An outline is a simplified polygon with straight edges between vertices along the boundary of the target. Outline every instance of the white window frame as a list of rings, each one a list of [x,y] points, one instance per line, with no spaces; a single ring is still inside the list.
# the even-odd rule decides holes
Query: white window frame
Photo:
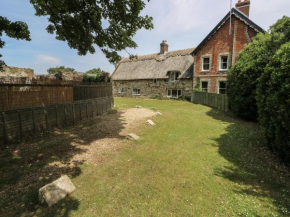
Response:
[[[179,73],[179,72],[174,71],[176,72],[172,71],[174,72],[170,72],[169,77],[170,82],[174,82],[178,81]]]
[[[140,96],[141,95],[141,91],[140,88],[133,88],[132,91],[132,95],[135,96]],[[136,90],[136,93],[134,93],[134,90]]]
[[[183,92],[183,90],[181,89],[167,89],[167,97],[169,98],[173,98],[176,99],[180,96],[182,96]],[[173,97],[172,95],[172,91],[175,90],[177,91],[177,97]],[[179,95],[178,93],[180,90],[181,94]],[[168,94],[169,93],[170,91],[170,94]]]
[[[209,56],[205,56],[203,57],[202,58],[202,72],[209,72],[211,69],[211,57]],[[209,59],[209,64],[208,62],[209,65],[209,69],[204,69],[204,59]]]
[[[229,69],[229,55],[220,55],[219,60],[219,70],[222,71],[228,71]],[[226,69],[222,69],[222,64],[225,62],[222,62],[222,58],[225,57],[227,57],[227,68]]]
[[[119,94],[123,93],[124,91],[123,87],[120,87],[118,91]]]
[[[201,91],[202,92],[204,92],[206,91],[202,91],[205,89],[202,87],[202,83],[207,83],[207,91],[206,92],[210,92],[209,91],[209,81],[201,81],[200,87]]]
[[[222,81],[218,81],[218,94],[220,94],[220,91],[221,87],[220,89],[220,83],[223,82],[227,85],[227,81],[226,81],[220,80]],[[228,88],[221,88],[225,90],[225,95],[226,93],[226,89]]]

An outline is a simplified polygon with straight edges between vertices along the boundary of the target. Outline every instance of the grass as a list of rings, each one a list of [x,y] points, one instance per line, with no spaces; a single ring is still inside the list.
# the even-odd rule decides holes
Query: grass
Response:
[[[290,216],[290,183],[289,168],[285,168],[266,148],[262,130],[258,124],[241,121],[228,116],[222,112],[203,106],[180,101],[162,100],[145,100],[116,98],[115,103],[118,108],[131,108],[137,105],[162,112],[162,116],[154,117],[155,127],[149,127],[144,124],[134,132],[141,137],[138,142],[124,141],[127,145],[120,152],[110,153],[104,152],[103,155],[110,155],[109,159],[98,167],[88,164],[81,165],[79,174],[72,179],[77,189],[72,195],[55,206],[51,208],[40,206],[33,208],[32,203],[38,204],[35,194],[35,188],[31,187],[31,195],[25,194],[22,199],[28,206],[18,215],[27,216],[186,216]],[[17,157],[6,161],[7,165],[16,163],[21,159]],[[3,186],[8,185],[4,180]],[[41,163],[36,167],[42,167]]]

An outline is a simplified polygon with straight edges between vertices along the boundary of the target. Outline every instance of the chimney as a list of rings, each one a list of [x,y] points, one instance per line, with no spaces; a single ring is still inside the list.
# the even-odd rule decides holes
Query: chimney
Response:
[[[166,40],[163,40],[161,44],[160,45],[160,54],[163,55],[167,53],[168,51],[169,46]]]
[[[250,0],[239,0],[237,4],[236,3],[236,8],[243,13],[248,17],[249,17],[250,11]]]

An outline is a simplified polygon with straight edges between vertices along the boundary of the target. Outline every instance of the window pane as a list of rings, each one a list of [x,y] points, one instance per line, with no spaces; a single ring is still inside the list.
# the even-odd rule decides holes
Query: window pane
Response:
[[[182,95],[182,91],[180,90],[178,90],[178,96],[181,96]]]
[[[201,85],[202,83],[201,87],[202,85],[202,91],[204,92],[208,92],[208,82],[202,82]]]
[[[204,58],[204,64],[209,64],[209,58]]]
[[[203,58],[203,70],[209,70],[210,68],[210,58],[206,57],[207,58]]]
[[[175,72],[175,80],[178,80],[179,73],[177,72]]]
[[[168,94],[166,95],[171,96],[171,90],[168,90]]]
[[[172,90],[172,97],[176,98],[177,96],[177,90]]]
[[[170,75],[170,81],[174,81],[174,72],[171,72]]]
[[[226,82],[219,82],[219,93],[222,94],[226,94]]]
[[[222,88],[226,88],[226,82],[219,82],[219,87]]]
[[[219,68],[224,69],[228,69],[228,56],[221,56],[221,67]]]

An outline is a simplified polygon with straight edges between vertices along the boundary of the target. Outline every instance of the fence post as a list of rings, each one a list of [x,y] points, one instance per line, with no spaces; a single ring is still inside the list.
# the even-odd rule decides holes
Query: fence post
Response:
[[[55,109],[56,121],[56,127],[59,128],[58,122],[58,118],[57,105],[55,105]]]
[[[36,135],[36,127],[35,118],[34,109],[32,109],[32,113],[33,125],[34,132]]]
[[[19,122],[20,136],[21,138],[23,136],[22,127],[22,125],[21,114],[19,110],[17,112],[18,114]]]
[[[65,117],[65,125],[67,126],[68,125],[67,122],[67,112],[66,105],[64,105]]]
[[[73,118],[73,124],[75,124],[76,123],[75,118],[75,104],[73,102],[72,106]]]
[[[5,118],[5,114],[6,113],[2,112],[2,116],[3,126],[4,137],[6,141],[7,143],[8,141],[7,128],[6,129]]]

